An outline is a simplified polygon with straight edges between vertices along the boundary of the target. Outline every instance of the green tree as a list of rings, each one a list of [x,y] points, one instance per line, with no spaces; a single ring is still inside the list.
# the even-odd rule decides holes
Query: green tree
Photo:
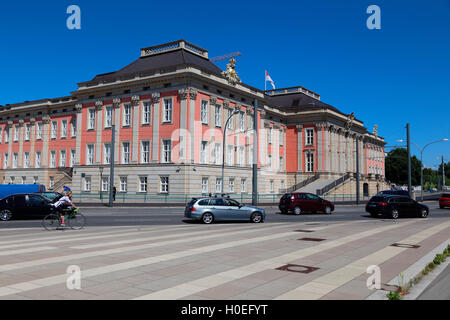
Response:
[[[390,151],[387,155],[385,159],[385,166],[386,178],[393,183],[403,185],[408,183],[408,175],[407,150],[403,148],[397,148]],[[421,161],[415,156],[411,156],[411,175],[412,185],[420,185],[420,171]]]

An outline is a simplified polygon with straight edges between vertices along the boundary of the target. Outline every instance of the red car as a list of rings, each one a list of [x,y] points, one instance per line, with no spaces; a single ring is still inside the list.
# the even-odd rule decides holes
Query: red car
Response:
[[[331,202],[321,198],[316,195],[309,193],[289,193],[283,195],[280,200],[279,207],[280,211],[285,214],[291,211],[298,216],[304,212],[323,212],[327,214],[331,214],[334,210],[334,206]]]
[[[442,209],[446,207],[450,207],[450,194],[446,193],[445,193],[443,194],[442,194],[439,200],[439,207]]]

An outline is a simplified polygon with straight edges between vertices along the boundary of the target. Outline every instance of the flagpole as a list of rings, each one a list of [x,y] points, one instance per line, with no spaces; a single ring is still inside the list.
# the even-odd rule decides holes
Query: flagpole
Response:
[[[266,78],[266,72],[267,72],[265,69],[265,77],[264,75],[265,81],[265,92],[266,90],[266,81],[267,83]]]

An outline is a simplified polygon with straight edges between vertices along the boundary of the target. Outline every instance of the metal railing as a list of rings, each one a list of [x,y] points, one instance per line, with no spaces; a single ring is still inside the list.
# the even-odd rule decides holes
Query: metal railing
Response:
[[[320,174],[315,174],[315,175],[308,178],[286,189],[286,191],[287,193],[296,191],[297,190],[315,181],[320,178]]]
[[[327,193],[329,191],[340,185],[350,178],[350,173],[348,173],[344,175],[344,176],[337,179],[321,189],[317,189],[316,194],[319,195],[323,195]]]

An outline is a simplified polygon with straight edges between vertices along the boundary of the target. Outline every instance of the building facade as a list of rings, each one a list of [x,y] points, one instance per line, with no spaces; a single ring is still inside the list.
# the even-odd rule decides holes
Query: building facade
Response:
[[[208,51],[183,40],[141,49],[141,57],[118,71],[98,75],[91,80],[78,84],[78,89],[66,97],[11,104],[0,107],[0,183],[43,183],[47,188],[59,191],[65,184],[86,201],[98,201],[99,194],[108,192],[110,163],[114,160],[114,182],[118,198],[130,202],[166,200],[181,202],[193,195],[221,192],[223,183],[223,191],[246,198],[252,192],[252,165],[255,160],[258,166],[258,192],[269,196],[289,191],[305,191],[322,194],[344,193],[352,193],[358,160],[362,195],[370,195],[388,186],[384,178],[384,139],[378,136],[376,128],[370,133],[361,121],[321,101],[318,94],[302,87],[262,91],[242,83],[236,73],[234,59],[224,72],[208,59]],[[222,158],[225,164],[225,182],[221,178]],[[255,142],[255,102],[258,134]],[[228,118],[226,138],[223,146],[223,131]]]

